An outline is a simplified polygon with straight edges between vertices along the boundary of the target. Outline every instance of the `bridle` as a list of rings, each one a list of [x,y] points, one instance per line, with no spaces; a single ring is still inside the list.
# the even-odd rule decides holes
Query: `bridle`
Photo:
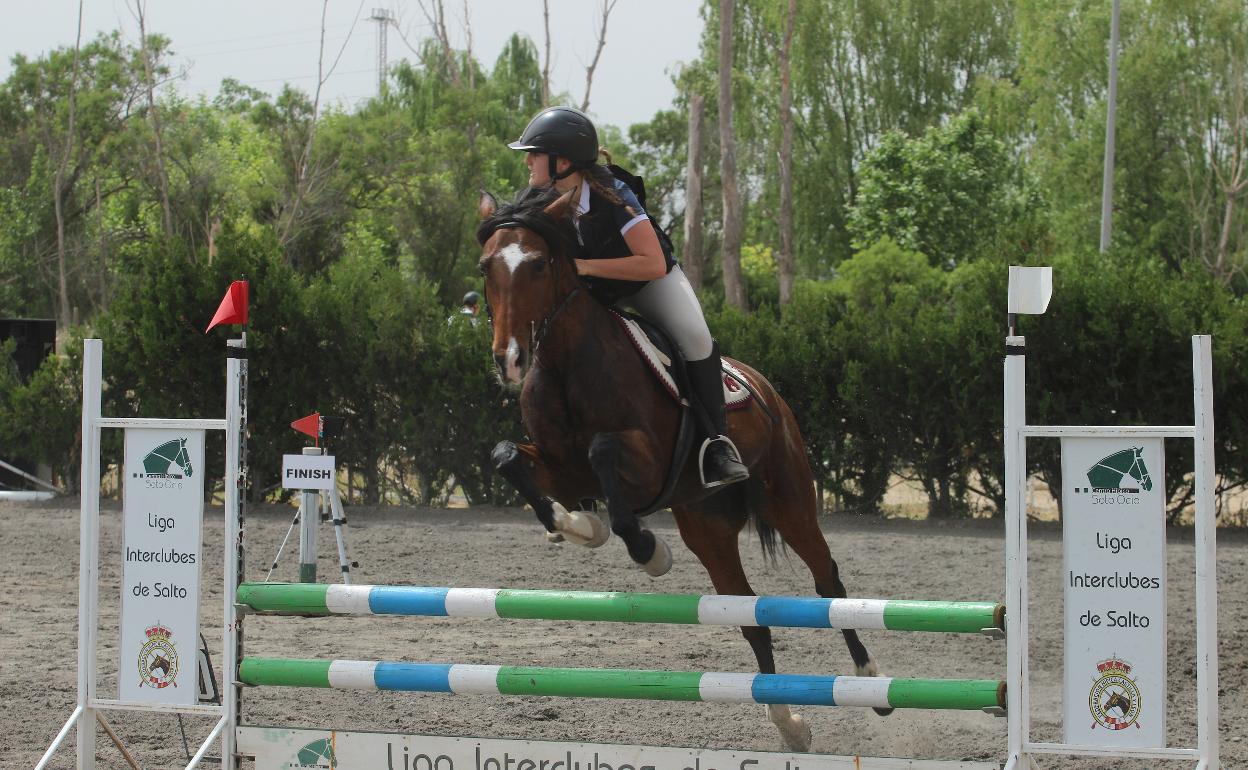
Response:
[[[550,331],[556,318],[568,307],[575,296],[583,287],[578,277],[576,285],[554,306],[539,322],[531,322],[530,327],[529,349],[535,360],[542,341]],[[486,240],[499,230],[520,228],[532,230],[542,236],[550,244],[551,239],[538,228],[533,227],[533,223],[521,221],[517,219],[508,219],[492,225],[480,240]],[[485,304],[487,318],[493,328],[494,318],[483,278],[481,295]],[[552,270],[556,269],[557,257],[552,253],[546,257]]]

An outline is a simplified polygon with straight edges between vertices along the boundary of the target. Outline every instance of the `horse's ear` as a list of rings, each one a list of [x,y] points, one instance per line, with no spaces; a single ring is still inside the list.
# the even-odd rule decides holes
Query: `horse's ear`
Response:
[[[544,213],[553,220],[558,221],[568,216],[571,211],[573,199],[579,188],[572,188],[563,194],[554,201],[545,207]]]
[[[494,215],[498,208],[498,203],[495,197],[487,191],[481,189],[481,194],[478,206],[478,214],[480,219],[484,220]]]

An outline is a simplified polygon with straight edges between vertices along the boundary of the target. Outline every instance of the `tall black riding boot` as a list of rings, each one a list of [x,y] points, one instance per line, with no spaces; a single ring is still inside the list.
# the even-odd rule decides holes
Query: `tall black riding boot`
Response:
[[[747,479],[750,475],[736,447],[727,435],[721,361],[716,344],[708,358],[697,361],[690,361],[686,364],[691,386],[700,405],[702,428],[707,437],[699,452],[699,465],[704,488],[711,488],[730,484]]]

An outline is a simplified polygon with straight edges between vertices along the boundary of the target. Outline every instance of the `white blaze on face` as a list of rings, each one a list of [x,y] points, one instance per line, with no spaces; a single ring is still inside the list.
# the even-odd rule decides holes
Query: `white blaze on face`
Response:
[[[519,364],[519,357],[520,349],[516,340],[513,336],[509,341],[506,353],[504,365],[504,376],[507,382],[518,384],[521,382],[522,373]]]
[[[524,251],[518,243],[512,243],[502,248],[497,255],[503,259],[512,275],[518,266],[523,262],[535,257],[535,253]]]

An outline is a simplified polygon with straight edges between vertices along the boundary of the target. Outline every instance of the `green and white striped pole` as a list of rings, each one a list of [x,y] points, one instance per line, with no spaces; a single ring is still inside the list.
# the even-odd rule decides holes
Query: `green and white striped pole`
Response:
[[[966,602],[667,594],[549,590],[457,588],[270,583],[245,583],[238,588],[237,601],[254,612],[293,615],[388,615],[629,622],[684,624],[891,630],[959,633],[1002,632],[1005,620],[1004,606],[990,602]]]
[[[560,697],[893,708],[977,710],[1004,708],[1005,682],[994,680],[953,680],[876,677],[686,672],[616,669],[548,668],[538,667],[245,657],[240,668],[240,680],[246,685],[476,694],[529,695]]]

